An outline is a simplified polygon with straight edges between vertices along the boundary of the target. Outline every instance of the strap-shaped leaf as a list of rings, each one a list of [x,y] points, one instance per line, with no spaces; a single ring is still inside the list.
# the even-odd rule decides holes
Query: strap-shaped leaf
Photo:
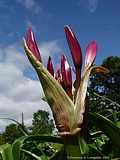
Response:
[[[36,141],[36,143],[39,143],[37,144],[42,143],[48,142],[53,143],[65,144],[64,143],[64,141],[60,138],[62,137],[50,135],[29,135],[31,136],[27,136],[25,137],[23,142],[24,144],[29,141]]]
[[[112,143],[118,147],[120,147],[120,140],[119,142],[120,138],[120,128],[115,125],[112,121],[105,117],[97,113],[89,113],[90,115],[90,119],[91,117],[93,121],[95,126],[103,131],[112,141]]]
[[[20,153],[24,140],[27,136],[25,137],[26,136],[22,137],[19,137],[21,138],[16,139],[12,145],[12,151],[13,159],[16,160],[20,160],[21,158],[20,157]]]
[[[0,154],[2,158],[2,160],[14,160],[13,157],[12,152],[12,148],[11,144],[2,144],[4,145],[0,145]]]
[[[28,48],[25,42],[24,45],[25,51],[28,57],[28,58],[35,69],[37,73],[43,88],[45,95],[47,98],[47,100],[52,110],[53,114],[56,124],[57,127],[60,133],[67,134],[72,134],[80,129],[77,128],[76,117],[74,110],[75,108],[73,103],[69,97],[58,82],[55,79],[47,70],[43,65],[43,64],[38,61],[37,60],[32,53]]]
[[[89,152],[89,147],[87,143],[84,138],[79,136],[78,138],[78,142],[81,155],[88,154]]]

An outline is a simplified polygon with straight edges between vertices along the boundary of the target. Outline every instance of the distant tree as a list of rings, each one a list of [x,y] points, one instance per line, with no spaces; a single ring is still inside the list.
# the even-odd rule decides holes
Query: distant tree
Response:
[[[52,119],[50,119],[49,113],[47,111],[39,110],[37,112],[33,114],[32,129],[32,134],[36,134],[34,135],[41,134],[51,134],[54,128],[54,124]]]
[[[0,145],[4,144],[5,142],[5,140],[2,133],[0,133]]]
[[[116,57],[111,56],[104,60],[102,66],[107,67],[110,72],[110,73],[107,77],[107,79],[104,84],[104,85],[107,90],[107,94],[106,92],[107,97],[112,99],[114,101],[120,104],[120,57],[114,56]]]
[[[88,89],[90,98],[90,105],[91,110],[96,111],[101,111],[107,108],[107,109],[111,109],[114,111],[119,111],[120,109],[120,75],[120,57],[114,56],[112,56],[107,58],[103,61],[102,66],[108,69],[109,70],[109,74],[105,75],[99,73],[95,74],[91,74],[90,83],[90,85]],[[119,105],[116,105],[117,102]],[[100,96],[96,95],[99,94]]]
[[[18,125],[13,123],[10,124],[6,127],[4,132],[3,135],[3,136],[5,143],[10,143],[10,144],[14,142],[14,140],[22,136],[23,136],[23,134],[20,129]]]

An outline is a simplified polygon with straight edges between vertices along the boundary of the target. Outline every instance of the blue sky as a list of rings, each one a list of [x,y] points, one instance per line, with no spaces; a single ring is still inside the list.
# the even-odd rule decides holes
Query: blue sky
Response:
[[[1,116],[10,116],[19,120],[20,115],[24,108],[24,111],[26,119],[26,123],[30,124],[33,111],[34,112],[41,107],[40,105],[49,110],[47,104],[43,103],[43,101],[38,99],[43,95],[42,88],[38,86],[39,84],[37,77],[24,54],[22,40],[25,34],[26,28],[30,25],[32,25],[45,65],[50,54],[54,60],[54,64],[57,68],[59,63],[60,58],[60,54],[64,52],[68,58],[69,62],[71,62],[70,52],[68,47],[63,28],[65,24],[70,25],[74,31],[80,43],[84,57],[85,48],[90,41],[96,40],[98,44],[98,52],[97,57],[95,63],[98,65],[102,63],[103,59],[107,57],[112,55],[119,56],[120,44],[120,1],[118,0],[65,0],[58,1],[38,0],[1,0],[0,3],[0,71],[1,75],[0,86],[0,102],[1,100],[0,110]],[[0,127],[5,126],[5,122],[0,120]],[[26,108],[20,106],[26,105]]]
[[[0,37],[1,35],[0,43],[6,45],[12,43],[17,42],[21,45],[23,36],[28,25],[32,25],[38,41],[39,43],[51,41],[56,40],[59,42],[58,44],[62,51],[66,52],[65,54],[69,55],[69,50],[67,49],[67,45],[64,34],[63,30],[64,24],[69,24],[73,29],[80,42],[84,55],[84,50],[86,46],[90,41],[95,39],[97,41],[99,48],[98,55],[96,59],[96,63],[100,63],[106,57],[110,55],[119,55],[120,45],[119,46],[120,38],[120,32],[119,30],[120,26],[120,22],[119,18],[120,12],[119,5],[120,7],[120,0],[111,1],[113,0],[70,0],[62,1],[64,0],[59,1],[37,0],[12,0],[12,4],[10,0],[1,0],[0,5],[0,20],[1,24],[0,29]]]

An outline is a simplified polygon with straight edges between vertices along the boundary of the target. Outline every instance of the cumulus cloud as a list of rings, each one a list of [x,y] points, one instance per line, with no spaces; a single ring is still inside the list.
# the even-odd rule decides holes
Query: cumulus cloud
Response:
[[[42,57],[45,63],[46,62],[47,62],[49,56],[54,56],[56,54],[61,52],[63,50],[59,47],[58,42],[57,40],[51,40],[53,41],[44,42],[39,45],[40,50]]]
[[[49,105],[41,99],[44,96],[43,91],[41,85],[38,80],[34,80],[24,74],[24,70],[29,67],[31,67],[31,66],[26,57],[22,52],[17,45],[18,44],[12,44],[14,45],[5,46],[7,47],[0,46],[0,118],[5,117],[7,117],[15,119],[20,121],[21,119],[21,114],[23,111],[25,119],[25,124],[30,125],[32,121],[32,116],[34,111],[35,112],[39,109],[48,110],[51,114]],[[54,41],[50,42],[45,42],[41,44],[41,52],[45,53],[44,57],[48,56],[49,54],[58,52],[60,49],[57,45],[57,41]],[[0,120],[0,130],[4,130],[3,129],[8,123],[8,121],[4,120]]]

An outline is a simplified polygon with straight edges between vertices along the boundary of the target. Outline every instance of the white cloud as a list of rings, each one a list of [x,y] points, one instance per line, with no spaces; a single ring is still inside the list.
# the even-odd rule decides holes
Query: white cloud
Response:
[[[35,0],[17,0],[17,2],[21,3],[26,9],[30,9],[31,10],[35,13],[37,14],[43,9],[39,6],[38,5]]]
[[[79,1],[78,5],[81,6],[82,6],[88,9],[89,12],[94,13],[96,10],[98,6],[99,0],[79,0]]]
[[[19,2],[24,5],[27,9],[31,9],[35,4],[35,1],[33,0],[16,0]]]
[[[42,57],[43,61],[46,62],[47,62],[49,56],[53,57],[55,55],[56,53],[56,55],[62,51],[58,44],[58,41],[57,40],[53,40],[53,41],[44,42],[39,45],[40,50]]]
[[[25,117],[25,121],[27,125],[31,123],[33,112],[35,112],[39,109],[47,110],[50,111],[50,109],[48,105],[40,98],[43,97],[43,91],[41,85],[38,80],[33,80],[28,77],[25,76],[23,71],[28,67],[30,66],[30,64],[27,59],[25,55],[20,52],[17,45],[15,43],[14,45],[10,45],[5,47],[1,46],[0,47],[0,118],[5,117],[13,118],[17,120],[21,120],[21,113],[23,112]],[[8,123],[8,121],[4,120],[0,120],[0,130],[4,130],[3,129]]]

